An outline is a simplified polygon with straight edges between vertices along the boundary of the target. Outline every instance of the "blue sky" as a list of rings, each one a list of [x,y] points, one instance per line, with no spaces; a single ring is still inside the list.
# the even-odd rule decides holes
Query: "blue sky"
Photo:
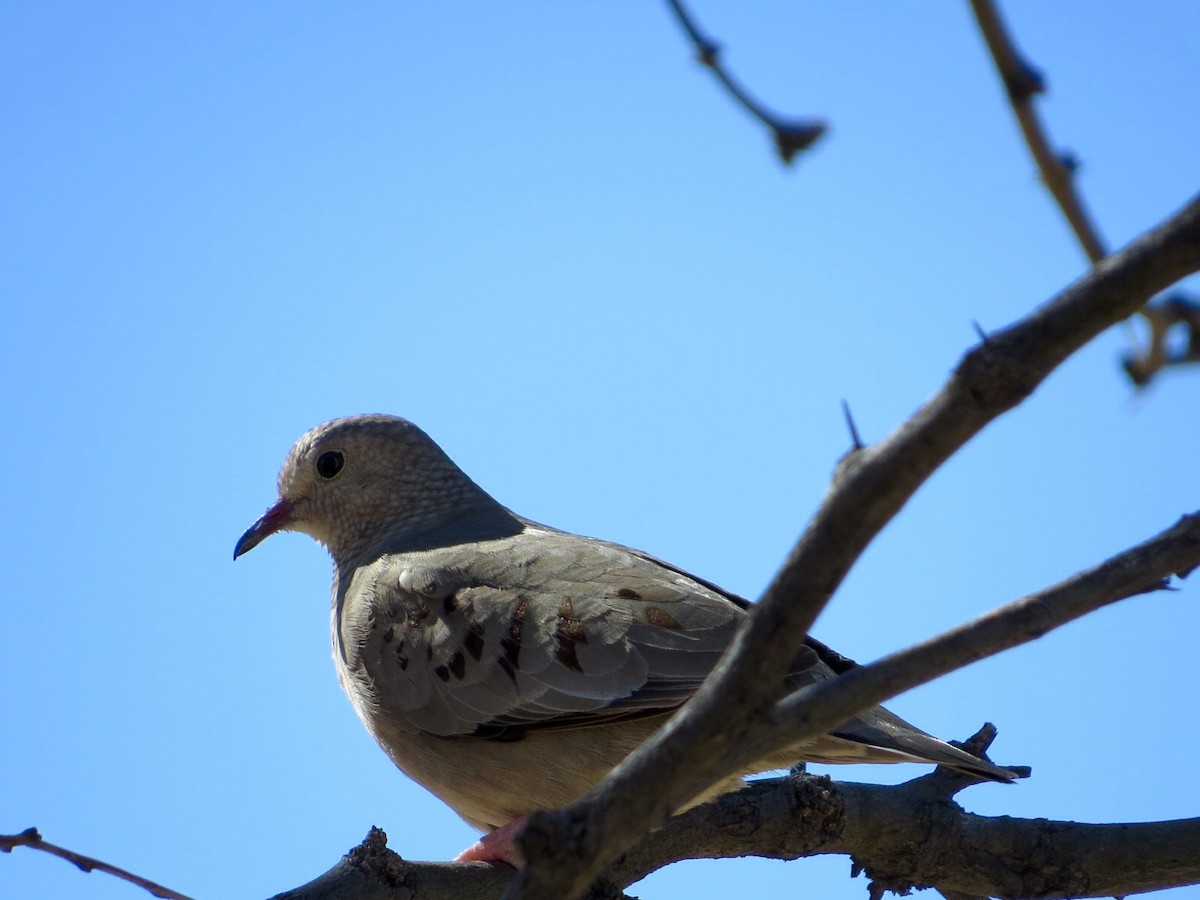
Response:
[[[0,656],[0,832],[37,825],[48,839],[127,867],[198,898],[260,898],[314,878],[377,824],[406,857],[446,860],[474,838],[452,812],[392,768],[341,697],[328,656],[328,558],[307,537],[281,535],[234,565],[233,541],[273,500],[276,468],[297,435],[331,416],[383,410],[413,418],[500,501],[539,521],[641,547],[750,597],[761,591],[818,503],[848,442],[839,404],[847,399],[866,441],[885,436],[940,385],[975,333],[1016,320],[1085,270],[1084,258],[1039,184],[965,4],[697,4],[694,14],[727,48],[727,61],[758,96],[784,113],[827,117],[832,132],[792,170],[772,158],[767,137],[701,71],[663,4],[45,4],[0,7],[0,204],[4,382],[6,614]],[[1159,531],[1196,507],[1199,370],[1172,372],[1136,396],[1116,367],[1130,334],[1118,326],[1068,362],[1020,409],[997,421],[936,475],[869,549],[815,629],[847,655],[867,661],[1061,579]],[[932,732],[961,739],[989,719],[1001,728],[994,757],[1035,769],[1018,787],[978,786],[959,798],[976,812],[1098,821],[1151,820],[1200,814],[1195,772],[1198,594],[1184,590],[1141,597],[894,700],[893,708]],[[1120,246],[1183,204],[1197,189],[1196,3],[1094,4],[1079,1],[1005,7],[1020,43],[1051,81],[1042,111],[1054,138],[1083,159],[1080,185],[1108,242]],[[865,897],[844,857],[786,864],[753,860],[679,865],[632,889],[645,898],[724,896],[753,877],[758,896]],[[131,898],[147,894],[37,853],[0,858],[0,897]],[[912,777],[919,767],[855,767],[835,774],[879,782]]]

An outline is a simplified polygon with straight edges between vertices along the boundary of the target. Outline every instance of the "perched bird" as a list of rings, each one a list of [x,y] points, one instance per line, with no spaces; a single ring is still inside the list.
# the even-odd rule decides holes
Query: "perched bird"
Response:
[[[369,415],[339,419],[316,427],[297,441],[278,475],[279,500],[237,540],[235,559],[277,531],[303,531],[327,547],[336,566],[332,595],[332,648],[339,679],[364,724],[399,768],[451,806],[465,820],[488,835],[458,858],[521,863],[512,838],[522,819],[537,810],[562,807],[587,791],[689,699],[717,663],[746,613],[747,601],[640,551],[539,525],[506,509],[466,476],[421,429],[400,417]],[[917,761],[949,766],[988,780],[1012,781],[1014,773],[932,737],[880,706],[817,738],[763,760],[743,774],[788,766],[800,760],[833,763]],[[855,664],[810,637],[797,653],[787,684],[793,688],[832,677]],[[741,785],[737,777],[714,786],[692,804]]]

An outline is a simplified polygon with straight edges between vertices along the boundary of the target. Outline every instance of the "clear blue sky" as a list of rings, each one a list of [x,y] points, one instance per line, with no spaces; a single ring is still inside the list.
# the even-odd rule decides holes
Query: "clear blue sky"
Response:
[[[199,898],[259,898],[315,877],[378,824],[405,857],[446,860],[474,838],[453,813],[392,768],[341,697],[329,656],[327,557],[304,536],[278,536],[234,565],[233,542],[273,499],[275,472],[295,437],[334,415],[383,410],[415,419],[499,500],[540,521],[641,547],[750,597],[759,594],[819,501],[848,440],[839,405],[846,398],[867,441],[886,435],[940,385],[975,333],[1010,323],[1085,271],[1084,259],[1038,182],[965,3],[712,4],[693,8],[751,90],[782,112],[828,117],[832,133],[790,171],[772,158],[766,137],[700,70],[663,4],[50,3],[0,8],[2,350],[6,608],[0,655],[0,831],[37,825],[48,839],[126,867]],[[848,655],[867,661],[1067,576],[1157,532],[1197,506],[1200,370],[1176,371],[1136,396],[1116,367],[1129,333],[1117,327],[1069,362],[1025,406],[995,423],[925,487],[855,568],[815,633]],[[977,786],[960,799],[979,813],[1126,822],[1200,814],[1197,777],[1200,593],[1185,589],[1138,598],[893,701],[899,712],[944,737],[965,737],[988,719],[1001,728],[993,755],[1036,773],[1019,787]],[[1119,246],[1183,204],[1199,186],[1196,61],[1200,6],[1189,0],[1144,4],[1006,4],[1020,42],[1051,80],[1043,112],[1054,138],[1082,158],[1081,186],[1108,241]],[[756,896],[864,898],[844,857],[789,863],[749,861],[680,865],[634,888],[643,898],[723,898],[754,880]],[[0,897],[142,898],[138,889],[25,850],[0,858]],[[919,774],[917,766],[842,770],[849,779],[894,780]]]

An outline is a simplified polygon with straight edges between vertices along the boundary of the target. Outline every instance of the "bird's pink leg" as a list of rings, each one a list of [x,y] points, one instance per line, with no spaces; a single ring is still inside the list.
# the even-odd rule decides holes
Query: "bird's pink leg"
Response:
[[[459,862],[472,861],[479,861],[491,863],[503,863],[517,869],[524,868],[525,860],[515,841],[515,837],[525,825],[527,817],[522,817],[506,824],[482,836],[480,840],[460,853],[454,860]]]

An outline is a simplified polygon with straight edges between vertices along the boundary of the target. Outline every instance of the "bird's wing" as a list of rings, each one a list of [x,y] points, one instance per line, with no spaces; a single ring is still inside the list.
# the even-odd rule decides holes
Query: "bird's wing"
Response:
[[[696,691],[728,645],[744,613],[726,597],[682,573],[621,547],[548,530],[529,528],[519,536],[383,557],[355,574],[340,604],[340,631],[347,668],[366,684],[375,707],[405,730],[446,736],[472,734],[497,738],[514,737],[530,729],[587,727],[676,709]]]

